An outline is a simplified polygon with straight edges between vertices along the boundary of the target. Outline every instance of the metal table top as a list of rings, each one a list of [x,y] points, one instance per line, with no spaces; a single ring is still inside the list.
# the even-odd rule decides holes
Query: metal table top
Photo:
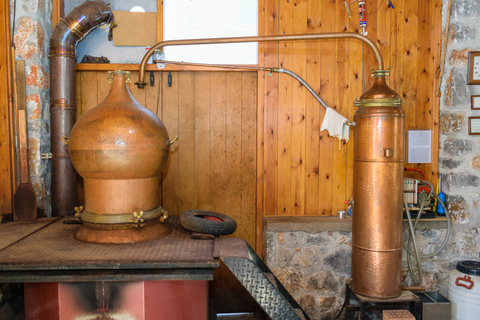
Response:
[[[219,266],[218,259],[214,258],[214,240],[191,240],[190,232],[180,227],[178,216],[171,216],[165,222],[168,227],[172,229],[172,233],[163,238],[134,244],[96,244],[83,242],[76,239],[74,235],[80,225],[62,223],[66,218],[57,220],[53,219],[28,223],[12,222],[0,225],[0,234],[4,244],[0,248],[0,282],[34,282],[57,281],[67,282],[86,281],[125,281],[148,280],[213,280],[213,269]],[[24,233],[15,232],[14,229],[22,229]]]

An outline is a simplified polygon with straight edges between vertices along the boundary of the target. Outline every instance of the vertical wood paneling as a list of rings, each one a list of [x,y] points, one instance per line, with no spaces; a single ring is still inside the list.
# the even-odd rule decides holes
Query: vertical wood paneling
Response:
[[[81,108],[78,108],[82,114],[86,113],[86,112],[94,107],[98,104],[98,85],[102,80],[99,81],[99,75],[103,74],[103,72],[96,72],[90,71],[88,72],[81,72],[80,75],[82,86],[80,94]],[[77,118],[78,120],[78,113]]]
[[[287,215],[292,214],[294,201],[292,195],[292,173],[292,101],[293,81],[292,77],[281,74],[279,78],[278,131],[277,129],[278,141],[277,155],[278,161],[278,181],[277,208],[276,212],[280,215]],[[293,18],[293,1],[285,0],[280,1],[279,24],[279,30],[280,34],[292,34],[294,21]],[[284,41],[279,44],[279,59],[280,67],[291,71],[293,67],[293,43]]]
[[[210,134],[211,126],[211,77],[210,73],[200,72],[195,75],[195,87],[204,89],[202,90],[195,90],[195,169],[194,182],[196,186],[195,191],[195,208],[206,210],[211,210],[212,205],[209,201],[211,186],[210,176],[211,160],[211,138]]]
[[[319,215],[330,215],[332,210],[333,180],[333,155],[334,139],[328,137],[328,132],[325,130],[320,133],[320,152],[319,175],[319,192],[318,196],[319,204]],[[336,107],[335,92],[336,85],[335,82],[336,63],[335,46],[336,40],[327,40],[321,42],[321,49],[320,53],[321,61],[320,85],[321,83],[320,93],[323,101],[332,108]],[[336,18],[335,13],[336,9],[334,1],[321,1],[321,33],[327,33],[335,31]],[[320,106],[320,116],[322,121],[325,114],[325,109]]]
[[[241,217],[239,231],[242,236],[249,244],[254,245],[256,236],[255,228],[256,208],[256,165],[257,161],[256,156],[256,125],[257,121],[256,116],[257,112],[256,108],[257,84],[257,77],[255,73],[243,73],[241,86],[242,112],[241,116],[242,120],[241,129],[242,136],[241,141],[242,193],[242,209],[240,215]]]
[[[195,170],[195,92],[198,90],[195,86],[195,74],[191,72],[178,72],[179,84],[178,89],[181,94],[179,94],[179,115],[181,115],[181,119],[179,119],[179,137],[178,144],[179,162],[178,167],[182,169],[179,172],[179,187],[181,200],[179,206],[179,212],[196,208],[195,203],[195,190],[196,186],[194,182]],[[164,184],[163,189],[168,188],[168,184]],[[163,108],[170,108],[166,103]],[[198,88],[199,91],[203,88]]]
[[[167,165],[162,174],[162,199],[163,207],[171,213],[174,214],[180,214],[180,201],[179,174],[180,170],[179,163],[179,153],[180,143],[175,143],[170,148],[170,155]],[[179,140],[181,139],[178,128],[179,122],[179,110],[180,106],[179,101],[179,97],[181,93],[179,83],[179,76],[177,72],[172,75],[172,86],[168,87],[167,81],[162,81],[162,86],[164,107],[162,107],[161,118],[167,129],[170,139],[172,139],[176,136],[179,136]]]
[[[292,91],[293,89],[292,106],[292,175],[291,188],[293,192],[292,199],[294,202],[294,209],[292,214],[297,215],[305,215],[305,176],[306,172],[304,163],[305,159],[306,137],[306,123],[305,118],[306,98],[307,90],[297,80],[293,80]],[[293,13],[294,21],[293,32],[297,34],[303,34],[307,33],[308,11],[308,1],[304,0],[299,0],[294,3],[294,9]],[[302,41],[293,42],[293,50],[294,56],[293,67],[292,71],[303,79],[306,79],[306,59],[300,58],[306,56],[306,42]]]
[[[348,151],[347,142],[334,140],[333,155],[334,168],[333,175],[332,206],[332,213],[336,214],[337,211],[346,209],[343,200],[348,199],[346,179],[347,179],[347,153]],[[336,41],[336,66],[335,77],[337,104],[335,110],[347,118],[350,101],[349,100],[347,81],[348,77],[348,64],[349,58],[348,41]],[[335,30],[347,30],[348,18],[346,13],[346,9],[343,3],[337,1],[336,6],[336,26]]]
[[[429,83],[433,84],[432,80],[433,70],[429,69],[430,59],[429,55],[430,47],[430,41],[419,41],[417,44],[417,66],[416,70],[417,86],[416,91],[417,89],[415,108],[416,112],[415,117],[415,124],[414,128],[421,129],[427,129],[432,127],[432,117],[430,108],[429,97],[432,97],[434,93],[434,86],[430,86]],[[419,2],[418,7],[418,39],[428,39],[430,31],[429,25],[430,23],[430,11],[429,4],[425,2]],[[422,164],[418,167],[425,172],[431,171],[429,168],[431,164]],[[435,181],[430,181],[434,184],[435,184]]]
[[[275,215],[277,206],[277,191],[278,187],[277,180],[278,165],[277,150],[277,143],[278,135],[277,128],[278,88],[278,74],[274,72],[271,76],[264,72],[265,81],[264,102],[264,163],[263,167],[264,175],[264,192],[263,199],[264,207],[263,212],[267,215]],[[277,0],[265,0],[265,35],[278,34],[278,4]],[[278,43],[265,44],[265,50],[264,61],[266,66],[278,66],[279,62],[278,51]]]
[[[224,198],[228,188],[228,181],[227,177],[230,173],[230,167],[226,166],[231,163],[227,159],[227,124],[229,129],[233,123],[227,122],[227,110],[230,106],[227,91],[227,73],[221,73],[212,78],[212,85],[211,87],[213,91],[211,95],[212,114],[211,147],[211,169],[210,183],[212,187],[211,192],[211,200],[215,205],[214,210],[221,212],[228,212],[229,206],[227,204],[228,200]],[[233,90],[238,90],[238,88],[233,88]]]
[[[242,120],[242,81],[240,73],[226,73],[226,106],[225,121],[226,143],[225,148],[226,154],[226,169],[224,174],[224,178],[229,187],[225,189],[224,197],[223,201],[226,206],[226,211],[238,220],[240,228],[238,234],[243,234],[247,232],[249,227],[248,223],[244,223],[244,217],[242,217]]]
[[[305,99],[305,127],[296,127],[301,108],[295,103],[301,95],[297,89],[294,81],[289,87],[281,75],[277,87],[273,81],[263,91],[265,102],[263,140],[265,144],[261,154],[264,172],[263,179],[263,197],[258,200],[264,203],[262,215],[331,215],[344,208],[343,202],[351,197],[353,178],[353,141],[338,150],[338,140],[332,138],[325,132],[318,133],[324,112],[308,93]],[[431,44],[439,35],[439,29],[432,26],[439,25],[441,18],[437,0],[396,2],[393,9],[388,2],[377,0],[366,0],[368,37],[376,43],[382,53],[385,68],[391,67],[391,76],[386,78],[391,87],[402,96],[408,129],[422,126],[437,127],[438,99],[434,98],[431,83],[435,76],[433,59],[439,54],[439,47]],[[306,55],[297,54],[297,44],[293,44],[292,60],[285,56],[290,44],[280,42],[278,58],[282,67],[290,65],[297,71],[305,63],[306,71],[302,76],[313,89],[319,92],[324,101],[352,121],[356,110],[352,102],[363,93],[363,80],[367,91],[373,82],[369,72],[371,68],[377,69],[377,61],[369,48],[356,40],[310,41],[306,47]],[[266,24],[263,28],[267,34],[283,34],[290,30],[294,33],[359,32],[358,3],[350,4],[351,14],[349,19],[344,2],[334,1],[295,1],[291,10],[291,3],[285,0],[278,3],[265,1]],[[438,165],[435,159],[432,164],[420,166],[428,171],[429,177],[434,177]],[[267,19],[275,10],[276,4],[279,9],[279,22]],[[306,20],[302,20],[302,15],[296,15],[302,5],[306,5]],[[303,168],[297,165],[302,155],[302,144],[305,145]],[[286,189],[289,180],[291,185],[290,198]],[[273,169],[278,170],[277,174],[268,175]],[[298,187],[303,178],[304,189]],[[266,52],[260,52],[263,58],[267,57]],[[270,62],[276,62],[270,53]],[[270,66],[269,60],[265,59],[265,65]],[[271,93],[278,91],[276,99]],[[285,15],[292,11],[290,18]],[[291,109],[287,108],[291,100]],[[291,167],[287,165],[291,158]],[[271,197],[276,194],[277,200]],[[418,43],[422,39],[423,46]]]
[[[0,119],[2,120],[0,126],[0,215],[13,213],[13,196],[16,188],[15,173],[15,161],[14,148],[15,142],[11,140],[15,136],[14,132],[13,105],[12,94],[13,82],[12,71],[15,58],[12,55],[10,49],[10,7],[9,2],[5,2],[0,5],[0,17],[1,21],[0,26]]]
[[[418,55],[417,51],[419,43],[418,42],[418,2],[413,1],[405,2],[405,37],[403,57],[404,69],[404,79],[406,80],[404,84],[404,101],[403,108],[408,117],[406,117],[406,130],[415,128],[416,110],[417,82],[417,59]]]
[[[320,104],[312,95],[308,94],[306,100],[306,117],[305,160],[305,215],[314,215],[318,214],[319,202],[318,198],[319,190],[319,156],[320,116],[320,110],[324,108]],[[320,41],[309,41],[307,44],[307,53],[306,60],[307,66],[306,81],[318,95],[320,92],[320,66],[321,62],[320,55]],[[321,11],[320,2],[314,1],[308,1],[307,9],[308,13],[307,20],[307,33],[319,33],[321,24],[320,13]]]

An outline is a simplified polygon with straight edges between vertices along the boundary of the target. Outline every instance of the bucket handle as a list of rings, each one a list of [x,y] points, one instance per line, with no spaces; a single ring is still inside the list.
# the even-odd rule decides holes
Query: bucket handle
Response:
[[[455,285],[464,287],[469,290],[474,287],[474,282],[472,281],[470,276],[465,275],[464,277],[458,277],[455,282]],[[466,284],[462,282],[466,282],[468,284]]]

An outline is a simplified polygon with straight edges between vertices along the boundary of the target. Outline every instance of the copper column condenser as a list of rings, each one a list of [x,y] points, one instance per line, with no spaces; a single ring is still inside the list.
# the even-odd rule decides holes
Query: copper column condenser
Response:
[[[379,70],[373,73],[375,80],[373,87],[362,95],[355,103],[359,108],[355,113],[354,148],[353,220],[352,241],[352,291],[365,296],[383,299],[396,297],[401,295],[402,253],[403,181],[404,155],[404,113],[401,108],[402,102],[398,94],[388,87],[384,81],[388,71]]]

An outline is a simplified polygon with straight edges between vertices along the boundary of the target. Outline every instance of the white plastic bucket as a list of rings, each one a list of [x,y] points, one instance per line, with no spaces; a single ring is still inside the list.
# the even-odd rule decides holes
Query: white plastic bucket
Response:
[[[452,320],[475,320],[480,319],[480,262],[476,261],[459,261],[457,265],[456,269],[452,270],[449,276],[449,282],[448,297],[452,304]]]

